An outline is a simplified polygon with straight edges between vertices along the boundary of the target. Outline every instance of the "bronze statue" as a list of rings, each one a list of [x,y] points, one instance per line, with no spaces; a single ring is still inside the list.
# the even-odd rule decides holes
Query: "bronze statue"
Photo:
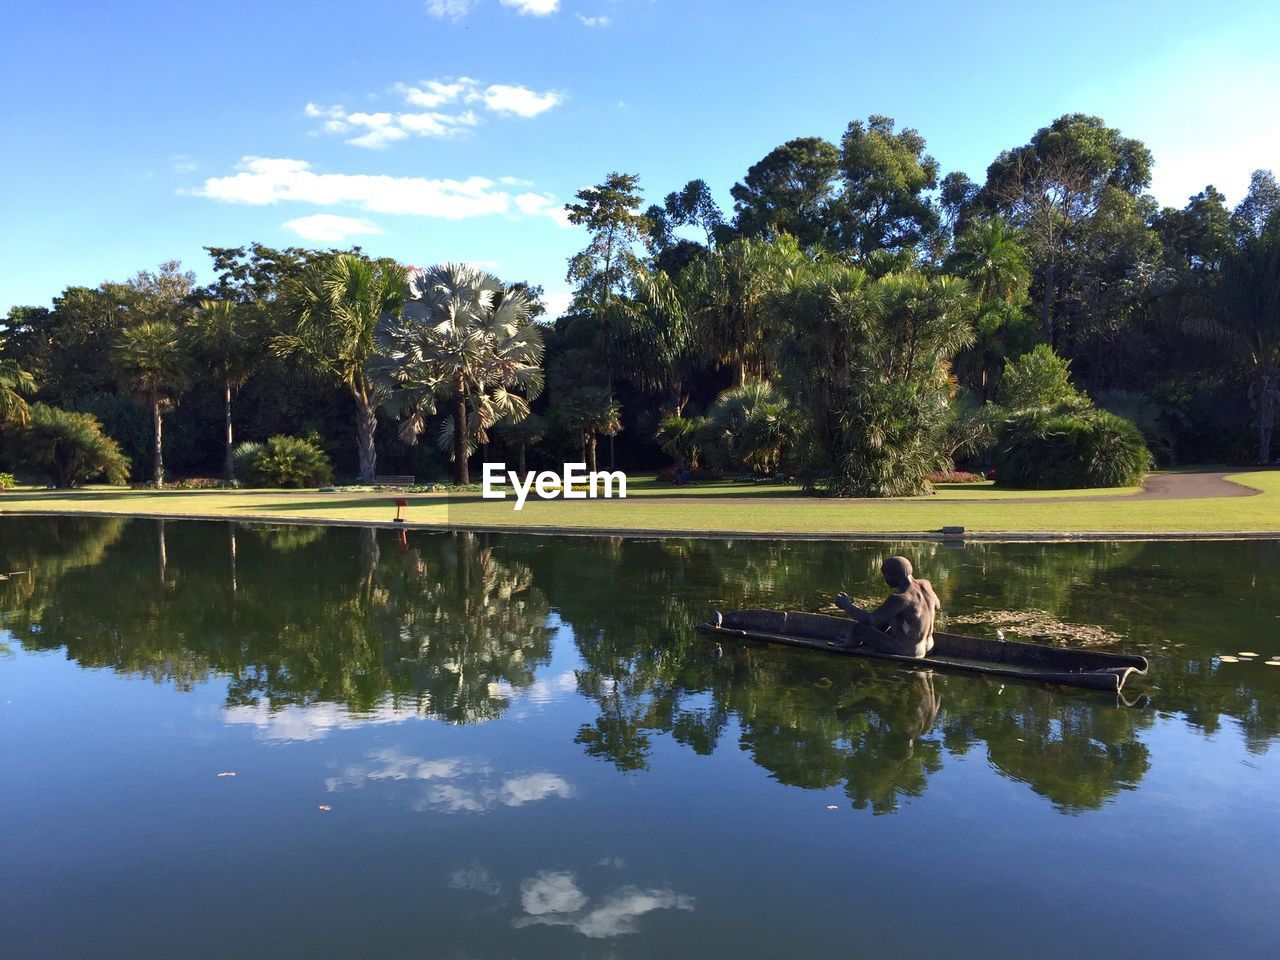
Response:
[[[880,652],[916,657],[925,657],[933,647],[933,628],[935,616],[940,604],[928,580],[914,579],[911,562],[903,556],[892,556],[883,561],[882,573],[887,584],[895,590],[877,609],[870,611],[862,610],[843,592],[837,595],[834,603],[859,622],[846,644],[847,647],[865,646]]]

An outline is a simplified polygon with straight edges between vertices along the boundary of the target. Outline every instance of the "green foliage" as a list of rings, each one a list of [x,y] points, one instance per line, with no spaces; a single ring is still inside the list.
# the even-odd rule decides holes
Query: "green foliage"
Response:
[[[332,468],[328,455],[316,445],[302,438],[283,436],[273,436],[264,443],[243,443],[237,446],[234,454],[237,473],[246,484],[253,486],[291,488],[314,487],[332,483]]]
[[[1000,403],[1006,410],[1019,411],[1038,409],[1055,409],[1080,410],[1090,406],[1089,398],[1076,389],[1071,381],[1070,362],[1061,358],[1048,344],[1040,344],[1014,361],[1006,361],[999,394]]]
[[[790,274],[780,294],[771,300],[772,316],[789,327],[776,341],[783,388],[810,421],[808,463],[814,487],[839,496],[907,496],[929,491],[929,475],[950,466],[943,446],[950,381],[946,364],[957,352],[972,343],[973,298],[962,280],[946,276],[932,278],[917,272],[894,273],[872,281],[863,270],[822,262]]]
[[[726,466],[744,467],[758,474],[771,475],[798,449],[802,428],[801,419],[783,394],[766,381],[749,381],[741,386],[724,391],[709,409],[704,433],[711,438],[720,459]]]
[[[818,244],[826,239],[834,221],[832,208],[840,166],[840,152],[830,141],[815,137],[803,137],[791,140],[775,149],[749,168],[743,181],[734,185],[730,192],[735,201],[736,227],[743,236],[775,239],[784,234],[792,235],[804,246]]]
[[[695,470],[699,465],[703,441],[703,435],[707,425],[707,418],[695,417],[688,417],[678,414],[670,414],[662,419],[655,435],[663,452],[672,457],[678,467],[682,468],[687,466]]]
[[[916,130],[908,128],[895,132],[895,120],[884,115],[871,115],[865,125],[857,120],[849,124],[841,143],[841,170],[845,185],[838,203],[841,248],[853,250],[863,256],[879,250],[914,250],[939,226],[938,212],[925,192],[937,188],[939,168],[937,161],[925,152],[926,142]]]
[[[98,478],[109,484],[124,484],[128,479],[130,463],[114,440],[104,434],[97,419],[88,414],[68,411],[38,403],[31,405],[29,422],[24,428],[11,423],[4,431],[6,458],[18,467],[42,474],[58,488],[73,488]]]
[[[370,365],[370,374],[392,408],[402,416],[401,438],[412,444],[423,430],[426,416],[435,413],[437,400],[447,403],[450,416],[443,418],[438,436],[439,447],[453,451],[457,481],[464,484],[469,479],[466,461],[475,445],[489,442],[488,430],[502,418],[517,421],[529,416],[529,402],[541,393],[544,381],[541,363],[544,350],[542,328],[530,318],[530,300],[524,289],[507,288],[496,276],[468,265],[450,263],[411,273],[402,312],[384,314],[376,330],[378,353]]]
[[[16,488],[16,480],[13,474],[5,472],[0,472],[0,491],[7,491]]]
[[[1139,430],[1130,422],[1103,410],[1051,411],[1035,409],[1013,415],[1003,426],[994,451],[994,465],[998,484],[1006,487],[1042,489],[1137,486],[1153,465],[1152,457]]]
[[[34,377],[30,373],[19,366],[16,360],[0,358],[0,426],[13,421],[22,426],[28,422],[30,413],[29,406],[24,396],[35,392],[36,385]]]

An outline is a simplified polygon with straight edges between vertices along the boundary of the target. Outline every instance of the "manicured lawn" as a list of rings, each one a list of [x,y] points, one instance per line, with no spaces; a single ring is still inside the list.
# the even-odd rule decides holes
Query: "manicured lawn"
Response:
[[[803,498],[793,486],[726,483],[674,488],[642,477],[629,484],[628,500],[528,501],[521,512],[513,510],[513,501],[482,501],[478,495],[409,494],[408,520],[414,525],[468,525],[638,531],[844,534],[935,531],[945,525],[962,525],[974,532],[1129,532],[1142,533],[1280,531],[1280,471],[1238,473],[1232,478],[1262,491],[1259,496],[1176,500],[1133,500],[1120,496],[1127,491],[1002,491],[983,486],[947,489],[934,497],[888,501]],[[105,487],[74,491],[17,490],[0,495],[0,511],[68,512],[361,522],[392,520],[394,493],[318,493],[314,491],[129,491]],[[1034,502],[1073,496],[1089,497],[1087,503]]]

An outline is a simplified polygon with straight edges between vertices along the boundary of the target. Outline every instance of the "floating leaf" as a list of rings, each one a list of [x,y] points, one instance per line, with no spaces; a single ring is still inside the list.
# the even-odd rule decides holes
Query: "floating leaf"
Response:
[[[1259,656],[1256,652],[1248,651],[1242,651],[1237,653],[1238,657],[1251,658]]]
[[[233,771],[225,771],[217,773],[217,777],[235,777],[237,774]]]
[[[326,804],[318,805],[318,809],[322,811],[328,812],[333,809],[331,805]]]
[[[1227,655],[1222,655],[1218,658],[1220,662],[1231,663],[1239,662],[1239,658],[1237,656]]]
[[[830,805],[827,805],[826,809],[831,810],[837,810],[839,806],[832,804],[828,804]]]

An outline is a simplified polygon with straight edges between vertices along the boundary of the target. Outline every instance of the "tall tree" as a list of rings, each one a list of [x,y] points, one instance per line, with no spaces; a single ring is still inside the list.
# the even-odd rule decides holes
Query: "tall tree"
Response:
[[[405,417],[400,434],[410,441],[419,435],[440,399],[448,405],[448,414],[442,422],[438,440],[442,449],[452,449],[457,483],[470,483],[468,459],[475,443],[488,443],[488,429],[500,420],[520,421],[529,414],[528,402],[538,396],[543,386],[543,340],[541,328],[530,319],[530,298],[524,290],[505,287],[496,276],[465,264],[444,264],[411,273],[402,312],[385,314],[377,328],[378,355],[371,366],[377,381]]]
[[[1072,250],[1082,243],[1088,227],[1111,200],[1111,211],[1121,205],[1114,192],[1136,197],[1150,182],[1152,155],[1140,141],[1125,137],[1095,116],[1068,113],[1037,132],[1026,145],[1002,152],[988,169],[982,198],[987,207],[1003,214],[1023,230],[1039,274],[1041,327],[1044,338],[1052,344],[1057,333],[1056,312],[1064,283],[1063,268]]]
[[[382,316],[399,314],[405,296],[406,270],[389,260],[375,260],[352,254],[335,254],[309,267],[289,285],[288,297],[294,330],[272,338],[272,349],[281,356],[297,356],[343,385],[355,401],[359,480],[369,482],[376,476],[376,452],[375,445],[377,390],[367,367],[375,349],[374,333]]]
[[[157,488],[164,486],[163,435],[163,415],[175,405],[191,381],[189,360],[178,326],[168,319],[144,320],[122,331],[114,351],[113,358],[121,385],[147,407],[152,419],[153,461],[153,480]]]
[[[224,475],[227,482],[234,479],[232,402],[234,393],[248,380],[261,356],[261,329],[257,319],[255,307],[226,300],[201,300],[192,320],[185,329],[192,354],[199,366],[223,392],[224,408]]]
[[[1237,249],[1227,257],[1218,281],[1200,302],[1202,311],[1192,319],[1192,329],[1211,337],[1224,347],[1249,385],[1249,395],[1257,413],[1258,463],[1271,463],[1276,408],[1280,405],[1280,213],[1276,213],[1266,228],[1256,236],[1247,234]]]
[[[925,152],[927,142],[915,129],[907,128],[895,133],[895,120],[882,115],[871,115],[865,125],[860,121],[850,122],[841,142],[840,163],[843,187],[838,206],[842,246],[864,256],[879,250],[912,250],[939,227],[939,213],[926,193],[938,187],[939,164]]]
[[[815,136],[793,139],[774,149],[750,167],[744,179],[732,187],[731,194],[735,202],[735,226],[745,236],[761,236],[773,239],[784,233],[792,234],[804,246],[826,243],[830,239],[833,217],[832,210],[840,168],[840,152],[827,140]]]
[[[567,279],[575,284],[574,305],[577,310],[589,312],[595,323],[597,345],[604,368],[607,394],[612,401],[619,357],[617,345],[625,323],[625,310],[619,300],[627,295],[631,279],[639,262],[636,248],[647,236],[652,226],[644,215],[638,213],[641,202],[638,175],[613,172],[602,183],[578,192],[576,201],[565,206],[570,223],[587,228],[589,235],[588,245],[570,260]],[[609,462],[613,466],[612,435]]]
[[[1271,170],[1260,169],[1253,172],[1246,195],[1233,211],[1231,221],[1238,238],[1243,241],[1249,236],[1258,237],[1267,229],[1268,225],[1280,210],[1280,186]]]

